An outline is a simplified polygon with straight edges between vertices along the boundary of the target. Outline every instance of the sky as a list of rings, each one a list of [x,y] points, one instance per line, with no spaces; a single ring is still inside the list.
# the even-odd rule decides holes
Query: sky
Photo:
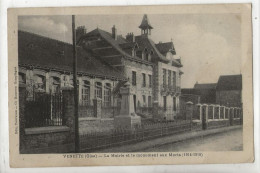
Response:
[[[185,73],[182,76],[182,88],[192,88],[196,82],[201,83],[216,83],[220,75],[225,75],[240,74],[241,64],[241,16],[238,14],[232,14],[149,14],[148,15],[149,20],[154,29],[152,31],[151,38],[155,43],[173,41],[177,53],[181,58],[183,66],[181,70]],[[18,29],[21,30],[31,32],[66,42],[72,43],[72,37],[71,16],[48,16],[19,16],[18,21]],[[127,33],[132,32],[136,35],[140,35],[141,31],[138,27],[140,25],[143,15],[87,15],[76,16],[76,27],[84,25],[88,32],[98,28],[111,32],[111,28],[115,25],[117,29],[118,34],[125,36]]]

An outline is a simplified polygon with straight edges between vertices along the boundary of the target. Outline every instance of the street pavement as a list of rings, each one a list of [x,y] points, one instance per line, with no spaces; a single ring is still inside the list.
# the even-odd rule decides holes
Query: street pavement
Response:
[[[236,129],[222,133],[220,133],[212,135],[202,136],[198,138],[194,138],[192,139],[174,143],[164,145],[150,148],[149,148],[143,151],[146,152],[162,152],[171,151],[175,152],[192,151],[242,151],[243,149],[243,142],[242,129],[240,128],[241,129]]]
[[[137,143],[119,146],[98,150],[93,152],[109,153],[110,152],[158,152],[181,151],[206,151],[212,151],[242,150],[242,126],[238,125],[236,126],[232,126],[219,128],[215,129],[196,131],[191,131],[179,134],[172,135],[154,139],[143,141]]]

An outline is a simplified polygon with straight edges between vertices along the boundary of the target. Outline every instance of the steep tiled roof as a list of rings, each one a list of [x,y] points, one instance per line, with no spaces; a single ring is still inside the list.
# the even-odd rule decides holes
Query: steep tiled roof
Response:
[[[133,57],[129,51],[125,51],[122,49],[125,49],[124,44],[127,44],[127,46],[131,45],[131,43],[127,42],[128,41],[121,36],[118,36],[116,40],[112,37],[112,34],[101,29],[98,28],[88,33],[81,38],[81,40],[85,40],[83,39],[92,36],[100,36],[110,44],[110,45],[114,48],[108,51],[114,51],[118,53],[118,55],[122,55],[123,57],[131,59],[137,61],[145,63],[152,65],[153,64],[149,62],[141,59],[140,57]],[[101,56],[106,55],[108,54],[103,54],[103,55],[99,52],[96,52]]]
[[[45,37],[23,31],[19,31],[18,36],[18,53],[19,58],[18,59],[19,65],[34,66],[41,68],[52,69],[59,71],[67,71],[72,72],[73,68],[73,56],[72,52],[73,48],[72,44],[67,43]],[[78,72],[88,75],[92,75],[97,77],[114,78],[112,79],[126,80],[122,74],[111,66],[102,61],[100,58],[90,52],[88,52],[80,47],[77,47]]]
[[[174,46],[172,42],[167,42],[163,43],[160,43],[156,44],[156,48],[160,51],[159,52],[165,56],[167,52],[170,52],[168,51],[172,52],[173,56],[174,55],[176,54]]]
[[[150,51],[152,50],[155,53],[152,56],[152,61],[158,61],[169,62],[169,60],[160,52],[156,46],[156,44],[148,37],[144,35],[139,35],[141,36],[136,36],[135,39],[138,44],[140,48],[140,50],[144,50],[142,49],[147,48],[149,52]],[[175,60],[173,60],[173,65],[177,66],[178,67],[182,67],[182,65],[179,61]]]
[[[131,49],[135,47],[136,43],[134,42],[129,42],[125,43],[118,45],[123,49],[127,49],[131,48]]]
[[[194,89],[216,89],[217,84],[215,83],[205,83],[203,84],[196,84],[194,85]]]
[[[242,90],[242,75],[227,75],[223,76],[220,76],[217,84],[217,90]]]
[[[144,50],[144,48],[147,48],[149,52],[150,51],[152,50],[155,53],[152,56],[152,60],[160,60],[166,62],[168,62],[168,60],[160,53],[156,47],[154,42],[146,36],[139,35],[141,36],[136,36],[135,39],[138,44],[140,48],[140,50]]]

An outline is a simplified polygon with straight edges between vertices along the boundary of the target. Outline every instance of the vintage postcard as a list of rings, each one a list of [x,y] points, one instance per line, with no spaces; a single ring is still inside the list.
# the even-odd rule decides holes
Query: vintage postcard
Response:
[[[24,8],[8,9],[8,51],[9,73],[9,105],[10,167],[51,167],[125,165],[150,165],[171,164],[248,163],[254,161],[253,124],[253,96],[251,4],[213,4],[207,5],[130,6],[104,7],[43,8]]]

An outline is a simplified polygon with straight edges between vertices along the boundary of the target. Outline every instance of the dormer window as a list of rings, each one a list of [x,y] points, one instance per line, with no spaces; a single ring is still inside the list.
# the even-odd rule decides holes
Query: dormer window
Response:
[[[135,44],[134,48],[132,50],[132,55],[133,57],[137,56],[137,52],[136,54],[138,48],[139,48],[137,44]]]
[[[135,57],[136,55],[136,51],[134,47],[132,50],[132,56]]]
[[[155,53],[151,50],[148,61],[151,61],[151,56]]]
[[[147,48],[145,48],[143,52],[143,58],[141,58],[147,61],[149,60],[149,54]]]
[[[148,61],[149,59],[149,55],[148,51],[145,55],[145,60]]]

